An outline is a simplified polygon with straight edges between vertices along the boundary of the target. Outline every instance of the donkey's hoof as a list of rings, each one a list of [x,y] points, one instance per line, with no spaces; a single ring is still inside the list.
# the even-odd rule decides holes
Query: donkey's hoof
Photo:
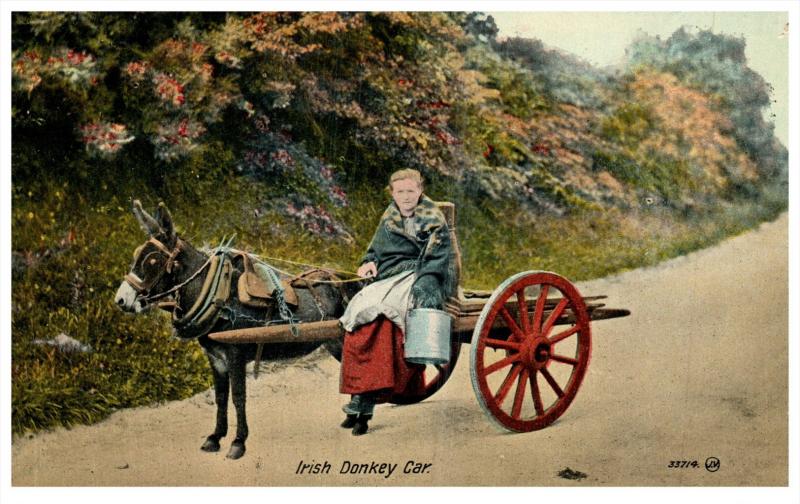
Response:
[[[245,447],[244,443],[240,442],[234,442],[231,446],[227,455],[227,458],[235,460],[241,458],[245,453]]]
[[[220,445],[218,440],[212,437],[208,437],[201,447],[201,450],[208,452],[218,452],[220,449]]]

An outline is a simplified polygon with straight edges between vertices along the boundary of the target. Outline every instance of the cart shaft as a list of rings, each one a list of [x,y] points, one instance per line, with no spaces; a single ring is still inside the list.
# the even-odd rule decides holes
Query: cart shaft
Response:
[[[297,336],[293,335],[289,324],[231,330],[212,333],[208,336],[215,341],[238,344],[253,343],[275,343],[325,341],[339,338],[344,332],[337,319],[312,322],[305,322],[297,325],[298,332]],[[452,338],[457,339],[463,343],[471,342],[473,331],[480,316],[480,312],[459,313],[455,318],[452,331]],[[630,312],[624,309],[608,309],[597,307],[588,309],[591,320],[600,320],[628,316]],[[574,324],[574,317],[568,313],[558,318],[554,325]],[[504,320],[500,319],[493,325],[492,332],[503,332],[505,328]],[[545,319],[550,315],[551,311],[546,310],[544,314]],[[516,312],[512,309],[512,313],[516,317]],[[529,314],[534,314],[532,309]]]

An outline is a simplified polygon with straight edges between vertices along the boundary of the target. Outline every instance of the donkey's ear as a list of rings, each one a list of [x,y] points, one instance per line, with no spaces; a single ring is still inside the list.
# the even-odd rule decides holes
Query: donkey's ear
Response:
[[[143,209],[140,201],[138,199],[133,201],[133,212],[143,230],[150,236],[157,234],[160,230],[158,222]]]
[[[156,218],[159,225],[163,233],[165,233],[169,238],[173,238],[175,234],[174,226],[171,214],[164,203],[160,201],[158,208],[156,212]]]

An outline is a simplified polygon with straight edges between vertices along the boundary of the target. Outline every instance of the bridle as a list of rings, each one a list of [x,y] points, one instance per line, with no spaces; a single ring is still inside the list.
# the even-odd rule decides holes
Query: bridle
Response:
[[[178,284],[163,292],[152,294],[150,292],[153,287],[158,284],[163,277],[172,273],[177,262],[177,258],[185,248],[186,244],[181,238],[177,237],[175,247],[171,250],[162,242],[151,236],[138,250],[135,254],[134,263],[138,260],[141,251],[146,244],[150,243],[155,246],[157,250],[166,260],[157,275],[145,281],[140,278],[131,271],[125,275],[124,280],[133,288],[136,293],[136,300],[141,302],[144,307],[152,302],[166,297],[172,294],[190,282],[208,266],[210,258],[193,274],[186,280]]]

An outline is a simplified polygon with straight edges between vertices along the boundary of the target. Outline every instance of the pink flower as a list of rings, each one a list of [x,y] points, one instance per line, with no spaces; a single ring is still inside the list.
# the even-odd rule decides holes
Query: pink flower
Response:
[[[157,148],[157,154],[161,159],[170,160],[178,158],[185,155],[198,145],[193,141],[204,133],[205,129],[201,123],[184,118],[184,119],[165,124],[158,127],[154,142]]]
[[[200,71],[200,75],[203,81],[208,81],[212,78],[213,74],[213,67],[212,65],[208,63],[204,63],[201,67]]]
[[[116,153],[122,146],[132,141],[135,137],[127,133],[127,126],[117,123],[90,123],[80,128],[83,142],[86,144],[88,150],[101,155],[108,155]]]
[[[184,87],[176,80],[162,73],[159,73],[152,79],[156,87],[156,93],[163,101],[171,103],[178,108],[185,103]]]
[[[294,159],[289,152],[284,149],[280,149],[271,153],[271,159],[276,162],[287,167],[294,167],[295,163]]]
[[[135,61],[127,64],[125,68],[125,71],[128,76],[137,81],[143,79],[145,75],[149,69],[149,62],[144,62]]]
[[[447,145],[454,145],[459,143],[459,140],[448,132],[444,130],[437,130],[436,135],[438,139]]]
[[[335,185],[331,187],[330,192],[332,198],[335,202],[341,206],[347,206],[348,202],[346,194],[341,187]]]
[[[192,55],[193,57],[198,58],[202,56],[208,48],[208,46],[204,44],[196,42],[193,42],[191,47]]]
[[[73,65],[80,65],[86,61],[92,62],[95,59],[84,51],[82,51],[79,53],[71,49],[69,49],[66,54],[66,58],[69,63]]]

